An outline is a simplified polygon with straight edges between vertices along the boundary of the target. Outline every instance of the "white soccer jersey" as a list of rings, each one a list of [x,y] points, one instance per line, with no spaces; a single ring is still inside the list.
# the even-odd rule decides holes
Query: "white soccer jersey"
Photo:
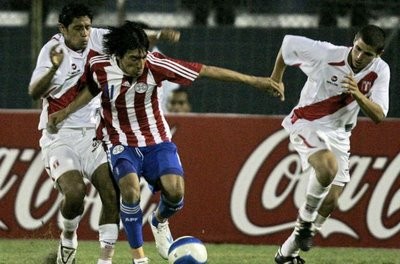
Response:
[[[288,35],[284,38],[282,45],[282,55],[286,65],[297,66],[309,77],[303,87],[298,104],[284,120],[282,124],[288,131],[292,130],[293,124],[308,124],[312,123],[322,128],[336,129],[339,128],[353,128],[357,122],[357,118],[360,108],[356,101],[348,94],[343,93],[341,86],[341,82],[345,75],[352,74],[357,82],[361,92],[374,102],[380,105],[385,115],[387,114],[389,102],[389,90],[390,70],[388,65],[380,57],[376,58],[366,67],[361,71],[354,74],[347,60],[351,47],[338,46],[325,42],[315,41],[304,37]]]
[[[127,145],[136,147],[148,146],[171,140],[171,134],[170,129],[166,121],[161,107],[160,94],[162,88],[161,83],[165,80],[183,85],[189,85],[197,78],[203,64],[198,63],[194,63],[168,58],[159,53],[149,51],[143,74],[136,79],[125,75],[122,70],[118,67],[116,59],[114,56],[101,55],[93,57],[89,60],[90,70],[87,81],[91,89],[99,89],[102,91],[101,98],[101,113],[102,119],[99,128],[99,136],[109,145]]]
[[[102,51],[103,47],[102,43],[104,34],[109,30],[92,28],[90,34],[89,42],[86,48],[83,52],[76,52],[68,48],[65,44],[63,34],[55,34],[44,46],[41,50],[38,59],[36,67],[31,78],[31,83],[35,82],[45,74],[52,66],[50,58],[50,51],[53,46],[57,45],[64,50],[64,59],[53,78],[50,86],[47,92],[42,99],[42,110],[38,129],[45,129],[48,119],[48,115],[61,109],[66,107],[77,95],[81,87],[79,80],[83,74],[88,57],[93,53],[97,53]],[[69,128],[86,127],[95,127],[96,123],[96,112],[100,105],[97,97],[86,106],[68,116],[68,118],[61,123],[61,127]]]

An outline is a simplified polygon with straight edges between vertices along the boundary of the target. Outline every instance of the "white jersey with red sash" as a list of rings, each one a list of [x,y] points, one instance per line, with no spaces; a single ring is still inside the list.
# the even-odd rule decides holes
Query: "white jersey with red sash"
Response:
[[[282,48],[282,54],[286,65],[297,66],[309,77],[303,87],[298,104],[284,120],[282,124],[287,131],[292,131],[294,126],[298,128],[304,125],[312,125],[323,130],[339,129],[343,128],[349,132],[356,124],[360,107],[351,95],[344,93],[341,87],[341,82],[345,75],[352,74],[357,82],[360,91],[368,97],[372,101],[380,105],[385,115],[387,114],[389,102],[389,90],[390,70],[388,65],[380,57],[376,58],[366,67],[358,73],[353,73],[347,59],[351,51],[351,47],[337,46],[330,43],[312,40],[305,37],[286,35],[283,41]]]

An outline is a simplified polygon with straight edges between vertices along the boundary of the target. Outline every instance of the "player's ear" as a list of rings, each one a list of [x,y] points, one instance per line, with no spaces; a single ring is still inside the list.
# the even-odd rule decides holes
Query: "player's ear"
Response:
[[[66,30],[65,26],[61,23],[58,23],[58,28],[61,33],[64,34]]]

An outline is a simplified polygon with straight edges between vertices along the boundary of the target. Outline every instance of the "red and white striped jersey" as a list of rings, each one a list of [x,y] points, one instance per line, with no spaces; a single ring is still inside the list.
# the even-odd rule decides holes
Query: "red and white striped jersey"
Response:
[[[353,73],[352,69],[347,60],[352,47],[336,46],[327,42],[315,41],[304,37],[288,35],[284,39],[282,45],[282,54],[285,64],[299,67],[307,76],[307,80],[302,89],[299,101],[289,115],[284,119],[282,124],[286,129],[290,131],[294,123],[307,124],[312,123],[322,128],[336,129],[345,127],[347,125],[353,127],[355,126],[360,108],[358,104],[351,95],[344,93],[341,87],[341,82],[345,75],[352,74],[357,82],[361,92],[374,102],[380,105],[385,115],[387,114],[389,103],[389,92],[390,70],[388,64],[379,57],[371,61],[371,63],[358,73]]]
[[[42,48],[38,57],[37,64],[30,81],[31,84],[41,78],[52,66],[50,55],[50,51],[53,46],[58,45],[64,52],[64,59],[53,78],[50,86],[47,92],[42,99],[42,111],[39,124],[39,129],[45,129],[48,119],[48,115],[61,109],[66,107],[76,96],[82,87],[79,80],[83,74],[88,57],[102,51],[103,47],[102,43],[103,37],[108,31],[104,29],[92,28],[90,34],[89,42],[86,49],[81,52],[77,52],[70,49],[66,46],[62,34],[56,34]],[[96,112],[100,106],[99,99],[97,97],[87,105],[68,116],[68,118],[61,123],[61,128],[95,127],[98,118]]]
[[[169,126],[166,121],[161,106],[161,98],[160,94],[162,87],[161,82],[165,80],[182,85],[189,85],[197,78],[202,67],[202,64],[173,59],[156,52],[148,52],[144,70],[142,75],[136,79],[125,75],[118,65],[115,56],[100,55],[92,57],[89,61],[90,73],[87,77],[87,82],[91,90],[98,89],[102,90],[101,97],[101,122],[98,131],[98,136],[108,145],[117,145],[119,144],[139,147],[152,145],[171,140],[171,134]]]

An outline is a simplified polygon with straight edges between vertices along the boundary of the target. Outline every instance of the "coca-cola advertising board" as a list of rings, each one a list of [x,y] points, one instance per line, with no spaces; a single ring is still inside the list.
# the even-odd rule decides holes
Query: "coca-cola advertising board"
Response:
[[[281,126],[282,117],[221,114],[183,114],[167,116],[185,171],[186,192],[184,208],[169,220],[173,236],[194,235],[206,242],[214,242],[256,244],[281,244],[292,231],[298,208],[304,200],[308,174],[302,172],[299,158],[289,143],[288,136]],[[353,130],[350,163],[351,181],[346,187],[340,199],[338,207],[327,221],[315,240],[321,246],[387,247],[396,249],[400,244],[400,119],[388,119],[377,125],[366,119],[360,118],[357,127]],[[0,110],[2,125],[0,136],[0,238],[57,238],[60,232],[58,207],[61,198],[44,169],[38,144],[40,133],[37,129],[39,111]],[[88,183],[85,210],[78,232],[80,239],[97,239],[97,230],[101,204],[97,192]],[[143,183],[141,203],[145,217],[157,206],[158,196],[152,194]],[[144,240],[153,240],[148,224],[144,223]],[[125,239],[122,229],[120,238]]]

